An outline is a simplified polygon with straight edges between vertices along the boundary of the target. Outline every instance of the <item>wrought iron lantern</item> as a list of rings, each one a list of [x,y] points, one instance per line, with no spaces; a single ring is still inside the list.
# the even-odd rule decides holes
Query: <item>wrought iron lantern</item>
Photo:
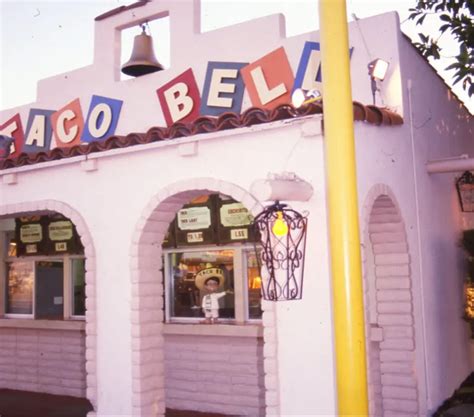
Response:
[[[470,171],[465,171],[461,177],[456,181],[456,186],[461,207],[462,212],[474,212],[474,176]]]
[[[272,301],[295,300],[302,298],[304,267],[307,226],[307,218],[278,201],[266,208],[254,218],[254,226],[260,234],[261,249],[260,256],[256,256],[261,261],[260,270],[262,281],[262,295],[264,299]]]
[[[380,90],[377,87],[377,81],[383,81],[385,78],[390,63],[379,58],[377,58],[369,63],[368,66],[369,75],[371,80],[371,88],[373,99],[373,105],[376,106],[376,92]]]

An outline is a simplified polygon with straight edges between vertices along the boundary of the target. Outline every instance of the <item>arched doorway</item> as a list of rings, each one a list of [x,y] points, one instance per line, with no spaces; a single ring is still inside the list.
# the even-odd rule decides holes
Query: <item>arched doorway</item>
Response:
[[[412,282],[409,250],[404,222],[400,210],[391,190],[387,186],[379,185],[373,188],[367,199],[363,248],[366,332],[370,415],[376,417],[393,415],[416,416],[419,410],[418,395],[418,385],[415,362],[415,330],[414,326]]]
[[[241,202],[254,216],[261,210],[261,206],[248,192],[233,184],[211,179],[191,179],[170,186],[158,193],[144,211],[135,231],[136,238],[132,244],[132,331],[133,413],[137,416],[163,416],[165,412],[166,394],[166,383],[164,305],[164,290],[163,281],[159,273],[162,268],[162,243],[170,224],[178,211],[186,204],[197,197],[207,194],[220,193]],[[261,361],[265,369],[265,383],[262,375],[255,375],[261,385],[265,385],[264,396],[268,398],[270,393],[273,402],[265,405],[276,411],[278,407],[277,394],[277,367],[276,354],[271,351],[263,353],[263,348]],[[276,338],[273,305],[263,302],[264,343],[276,346]],[[236,414],[235,409],[228,407],[228,414]],[[189,384],[199,384],[202,382],[189,380]],[[257,409],[263,404],[254,404]],[[219,395],[212,392],[208,395]]]
[[[86,397],[96,408],[97,394],[96,360],[95,289],[95,251],[89,230],[82,216],[68,204],[54,200],[43,200],[11,205],[0,205],[0,220],[15,223],[15,218],[24,218],[33,217],[40,218],[50,216],[54,222],[56,236],[65,233],[67,237],[71,232],[63,229],[68,227],[64,220],[70,221],[74,226],[83,248],[82,256],[70,257],[65,262],[58,256],[59,262],[45,262],[44,259],[36,263],[40,266],[35,273],[51,271],[55,274],[64,270],[66,263],[74,272],[79,270],[78,275],[82,275],[81,282],[74,281],[74,276],[63,280],[72,286],[63,288],[64,300],[61,294],[53,299],[55,305],[53,310],[36,311],[34,315],[61,314],[68,293],[72,294],[68,308],[64,307],[64,315],[68,316],[65,310],[71,309],[71,316],[79,314],[78,318],[85,318],[85,327],[82,320],[50,320],[48,325],[35,326],[34,320],[24,321],[18,329],[12,328],[12,331],[25,333],[25,337],[36,342],[28,345],[39,358],[45,358],[43,365],[36,360],[34,366],[43,366],[35,372],[33,368],[29,370],[29,375],[36,375],[38,379],[29,379],[30,384],[15,387],[13,388],[48,393]],[[57,361],[64,352],[67,357],[67,365],[63,370]],[[59,241],[58,253],[67,249]],[[84,289],[87,299],[84,306]],[[56,266],[58,271],[50,270]],[[9,228],[2,231],[8,233]],[[84,261],[74,262],[81,259]],[[77,284],[77,294],[75,284]],[[47,359],[52,358],[52,362]]]

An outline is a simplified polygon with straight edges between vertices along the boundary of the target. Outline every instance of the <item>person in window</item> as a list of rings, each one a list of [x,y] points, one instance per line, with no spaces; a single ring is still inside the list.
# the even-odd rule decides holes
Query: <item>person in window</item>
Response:
[[[204,295],[202,299],[202,307],[205,318],[204,322],[209,324],[213,324],[218,321],[219,313],[219,299],[225,297],[226,293],[225,291],[220,292],[216,292],[219,287],[220,282],[218,277],[211,277],[206,279],[204,286],[208,294]]]
[[[219,316],[219,300],[226,296],[226,291],[223,291],[224,277],[223,271],[219,268],[207,268],[200,271],[196,274],[195,283],[196,286],[205,293],[202,298],[201,305],[205,318],[203,323],[212,324],[217,323]],[[221,291],[217,290],[221,289]]]

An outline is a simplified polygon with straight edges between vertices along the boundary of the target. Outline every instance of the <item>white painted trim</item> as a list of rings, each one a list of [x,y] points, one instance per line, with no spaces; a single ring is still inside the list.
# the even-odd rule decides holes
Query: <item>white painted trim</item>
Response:
[[[444,173],[452,173],[468,171],[474,170],[474,158],[469,158],[468,154],[464,154],[457,157],[440,159],[428,161],[426,164],[426,169],[429,174]]]
[[[31,318],[5,318],[0,320],[0,328],[20,328],[37,329],[68,330],[78,330],[82,331],[85,330],[85,320],[39,320]]]
[[[117,155],[125,155],[138,152],[148,152],[154,149],[166,147],[175,146],[178,150],[181,145],[188,143],[219,139],[229,136],[239,135],[262,131],[279,129],[287,125],[301,125],[309,119],[313,118],[322,120],[322,115],[313,115],[283,120],[244,127],[208,133],[200,133],[187,137],[183,137],[172,139],[166,139],[150,143],[141,144],[130,146],[123,148],[119,148],[83,155],[44,162],[18,167],[0,170],[0,178],[7,176],[5,181],[9,181],[9,174],[34,171],[49,168],[55,168],[63,165],[87,163],[86,161],[101,159]]]
[[[238,324],[244,324],[246,320],[246,314],[245,309],[246,301],[245,301],[248,297],[248,292],[246,282],[248,281],[247,272],[246,270],[244,274],[243,255],[243,248],[234,248],[234,257],[233,261],[234,271],[234,308],[235,322]]]
[[[263,338],[263,326],[250,324],[244,325],[237,325],[217,324],[213,325],[199,324],[180,324],[166,323],[163,328],[163,334],[184,335],[218,336],[233,337],[252,337]]]

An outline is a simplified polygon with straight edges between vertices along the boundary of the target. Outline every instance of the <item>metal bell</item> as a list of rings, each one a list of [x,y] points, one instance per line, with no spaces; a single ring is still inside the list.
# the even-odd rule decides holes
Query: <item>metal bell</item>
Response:
[[[142,33],[134,37],[134,43],[130,59],[126,63],[122,65],[121,70],[124,74],[135,77],[163,70],[163,66],[160,64],[155,56],[153,48],[153,38],[145,33],[145,27],[143,24],[142,29]]]

